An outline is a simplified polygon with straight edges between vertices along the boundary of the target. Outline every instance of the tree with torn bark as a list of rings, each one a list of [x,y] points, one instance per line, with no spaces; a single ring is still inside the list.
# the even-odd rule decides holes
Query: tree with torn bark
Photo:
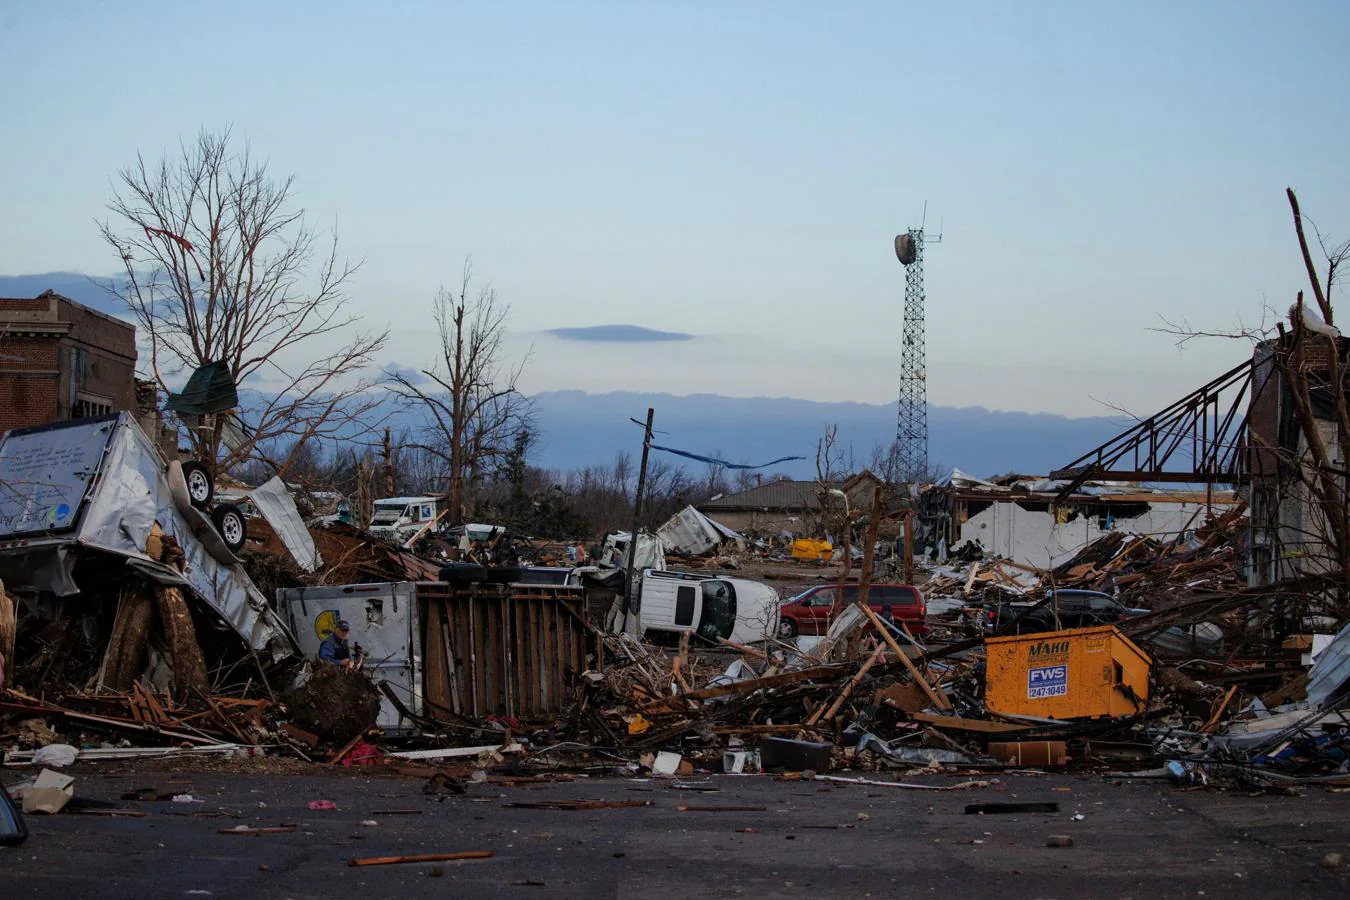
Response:
[[[201,131],[194,142],[183,144],[177,154],[152,162],[141,155],[117,173],[109,217],[97,225],[103,238],[119,255],[126,278],[104,282],[103,288],[127,306],[149,348],[148,372],[162,391],[180,390],[193,370],[209,362],[225,360],[236,385],[267,385],[263,396],[240,412],[246,433],[242,440],[229,439],[224,414],[183,422],[195,456],[215,472],[231,469],[265,448],[287,452],[279,463],[282,475],[311,440],[348,439],[370,426],[382,400],[362,374],[386,343],[387,333],[356,332],[359,317],[348,313],[347,286],[360,265],[338,259],[336,235],[326,240],[293,203],[294,176],[278,178],[228,131]]]
[[[1345,457],[1350,448],[1350,406],[1347,402],[1347,343],[1335,326],[1331,293],[1341,266],[1350,256],[1350,242],[1330,250],[1318,233],[1318,239],[1328,263],[1325,280],[1321,277],[1314,262],[1298,200],[1292,189],[1286,190],[1299,246],[1313,298],[1317,305],[1316,313],[1308,308],[1301,290],[1289,312],[1289,324],[1278,323],[1279,338],[1275,346],[1275,364],[1287,384],[1302,438],[1292,470],[1308,494],[1313,531],[1320,532],[1325,551],[1324,568],[1339,574],[1336,592],[1338,611],[1342,616],[1350,614],[1350,594],[1345,579],[1350,570],[1350,472]],[[1324,408],[1320,417],[1314,407]]]
[[[428,419],[421,442],[414,445],[440,458],[448,472],[447,497],[452,522],[463,522],[470,513],[474,494],[484,476],[509,454],[520,431],[531,426],[531,408],[528,400],[515,387],[526,361],[509,368],[504,361],[504,344],[509,307],[499,302],[490,285],[473,291],[472,266],[466,260],[458,292],[441,289],[433,299],[432,316],[438,328],[441,358],[418,374],[395,369],[388,373],[390,389],[408,404],[423,411]]]

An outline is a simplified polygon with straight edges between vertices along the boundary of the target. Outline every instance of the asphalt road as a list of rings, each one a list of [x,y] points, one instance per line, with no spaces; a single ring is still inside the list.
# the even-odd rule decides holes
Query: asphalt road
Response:
[[[104,775],[86,770],[77,774],[78,796],[111,800],[135,788],[194,794],[203,804],[143,801],[127,804],[148,813],[143,819],[74,814],[28,818],[33,837],[21,848],[0,849],[0,898],[124,898],[181,897],[253,898],[416,897],[915,897],[1346,897],[1350,886],[1350,795],[1309,788],[1298,797],[1181,791],[1159,783],[1110,783],[1096,777],[1006,775],[989,787],[936,791],[784,780],[770,776],[704,777],[717,791],[676,790],[669,782],[597,778],[530,786],[471,785],[464,795],[427,796],[419,779],[357,775]],[[350,858],[490,849],[496,855],[482,861],[350,867]],[[584,799],[651,802],[651,806],[577,811],[514,808],[510,803]],[[1058,813],[967,815],[967,803],[1056,801]],[[220,828],[296,824],[295,832],[252,837],[217,833]],[[765,807],[762,811],[678,811],[680,805]],[[1320,861],[1334,850],[1348,860],[1341,872],[1326,871]],[[908,780],[938,788],[962,779],[924,776]],[[1046,847],[1051,834],[1072,835],[1072,848]],[[310,811],[310,800],[333,800],[337,810]]]

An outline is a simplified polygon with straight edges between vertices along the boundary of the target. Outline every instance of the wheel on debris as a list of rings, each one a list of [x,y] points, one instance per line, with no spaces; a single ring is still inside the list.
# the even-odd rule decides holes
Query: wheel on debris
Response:
[[[187,487],[188,495],[192,506],[203,511],[209,507],[214,495],[214,489],[211,477],[205,466],[195,461],[182,462],[182,471]]]
[[[778,628],[778,638],[785,640],[790,640],[794,638],[798,635],[798,627],[795,621],[789,618],[781,618]]]
[[[232,504],[222,504],[217,506],[212,510],[211,517],[216,529],[227,547],[232,553],[237,553],[244,547],[246,535],[246,526],[244,517],[240,509]]]

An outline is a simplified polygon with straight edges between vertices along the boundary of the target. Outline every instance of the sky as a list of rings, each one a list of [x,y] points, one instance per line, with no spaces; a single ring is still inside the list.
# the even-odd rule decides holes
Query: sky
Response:
[[[895,233],[925,224],[929,402],[1082,416],[1157,410],[1240,361],[1249,347],[1221,339],[1186,344],[1158,330],[1166,319],[1214,332],[1259,323],[1306,285],[1283,189],[1296,188],[1307,215],[1332,237],[1350,238],[1350,176],[1347,172],[1350,5],[1343,2],[996,3],[790,2],[344,2],[120,3],[7,0],[0,13],[0,275],[58,271],[113,274],[119,261],[97,234],[117,169],[142,152],[153,159],[204,128],[230,127],[280,175],[296,174],[295,197],[313,222],[336,229],[345,255],[365,261],[349,295],[368,327],[392,329],[387,364],[420,367],[436,357],[429,303],[440,285],[457,285],[465,258],[511,309],[509,354],[528,355],[523,389],[629,390],[885,402],[896,397],[905,275],[891,248]],[[693,336],[690,340],[590,342],[551,330],[623,324]]]

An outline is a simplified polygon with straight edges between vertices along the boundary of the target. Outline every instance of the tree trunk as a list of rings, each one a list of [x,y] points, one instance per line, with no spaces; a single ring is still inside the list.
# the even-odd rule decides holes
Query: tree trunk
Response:
[[[124,590],[109,641],[102,679],[103,686],[119,691],[127,691],[146,667],[148,651],[148,637],[155,613],[154,595],[148,585],[141,583]]]
[[[180,700],[189,696],[195,688],[204,693],[209,689],[203,653],[197,641],[194,623],[180,587],[158,586],[154,591],[161,622],[170,646],[173,666],[175,691]]]
[[[3,582],[0,582],[0,657],[3,657],[3,665],[11,671],[16,667],[14,657],[16,644],[17,622],[16,599],[10,598],[5,591]]]

